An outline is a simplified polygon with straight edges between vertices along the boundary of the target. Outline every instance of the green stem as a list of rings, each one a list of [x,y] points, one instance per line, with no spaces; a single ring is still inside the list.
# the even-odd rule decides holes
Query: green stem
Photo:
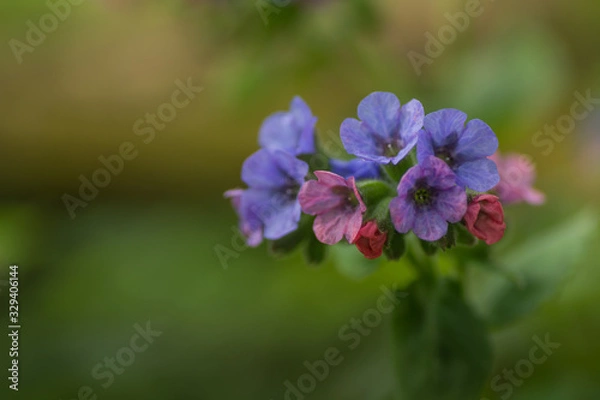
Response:
[[[417,238],[413,235],[407,235],[407,251],[406,253],[409,260],[418,271],[422,279],[431,282],[436,282],[436,275],[435,256],[428,256],[421,247]]]
[[[393,183],[397,184],[407,171],[413,166],[417,164],[416,156],[414,150],[413,150],[396,165],[392,164],[388,164],[382,165],[382,168],[385,173]]]

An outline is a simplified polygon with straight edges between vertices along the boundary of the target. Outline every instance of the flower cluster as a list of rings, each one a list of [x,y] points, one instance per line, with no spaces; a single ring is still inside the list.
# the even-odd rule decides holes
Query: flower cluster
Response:
[[[524,201],[534,204],[543,203],[544,195],[531,187],[535,177],[533,165],[524,157],[516,155],[501,156],[497,153],[498,140],[491,128],[478,118],[467,121],[467,114],[455,109],[444,109],[425,114],[422,104],[414,99],[403,105],[393,93],[373,92],[359,103],[357,117],[343,120],[340,129],[341,140],[347,153],[355,158],[345,160],[328,158],[328,170],[315,168],[311,160],[328,155],[319,153],[315,133],[316,119],[305,102],[298,97],[293,99],[289,111],[275,113],[264,120],[259,133],[260,149],[245,161],[242,170],[242,180],[248,185],[248,189],[234,189],[226,192],[239,216],[239,227],[250,246],[258,246],[264,238],[276,241],[292,235],[299,227],[302,214],[312,223],[312,236],[322,243],[333,246],[344,238],[368,258],[377,258],[385,252],[392,259],[395,239],[411,232],[422,241],[429,242],[445,249],[454,245],[454,229],[461,229],[490,245],[502,239],[506,227],[502,204]]]

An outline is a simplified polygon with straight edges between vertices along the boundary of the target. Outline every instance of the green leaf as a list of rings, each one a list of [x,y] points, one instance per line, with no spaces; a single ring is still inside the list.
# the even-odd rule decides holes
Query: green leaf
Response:
[[[493,325],[500,326],[511,322],[533,311],[554,295],[571,272],[574,265],[580,260],[596,229],[598,218],[594,212],[586,211],[550,231],[529,240],[516,250],[500,258],[497,263],[504,270],[504,274],[513,275],[517,279],[510,280],[499,274],[487,274],[480,276],[480,280],[470,285],[470,295],[479,312]]]
[[[462,298],[459,285],[455,282],[445,280],[437,283],[415,282],[409,290],[408,296],[401,301],[395,313],[393,323],[399,399],[412,400],[476,400],[492,368],[492,354],[485,326],[476,316]]]
[[[456,246],[456,232],[453,225],[449,224],[448,226],[447,233],[442,238],[437,241],[437,245],[444,251],[452,248]]]
[[[313,233],[309,237],[307,245],[304,252],[305,258],[307,262],[312,265],[318,265],[322,263],[325,259],[327,252],[327,245],[322,243],[317,240]]]
[[[354,245],[343,244],[339,244],[331,247],[334,258],[334,264],[339,272],[350,279],[359,280],[364,278],[372,273],[380,267],[382,259],[381,257],[373,260],[365,258],[355,247]]]

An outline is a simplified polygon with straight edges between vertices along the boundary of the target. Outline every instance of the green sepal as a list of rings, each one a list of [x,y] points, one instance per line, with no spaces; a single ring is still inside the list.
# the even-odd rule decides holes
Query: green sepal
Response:
[[[444,251],[452,248],[456,246],[456,232],[453,226],[454,225],[449,224],[448,227],[446,235],[445,235],[440,239],[436,242],[440,249]]]
[[[384,252],[388,259],[389,260],[399,260],[404,254],[406,250],[406,245],[404,235],[399,233],[393,229],[388,232],[388,239],[385,247]]]
[[[356,183],[357,187],[365,205],[369,208],[376,206],[379,203],[386,197],[392,197],[396,195],[393,188],[388,184],[383,181],[379,180],[363,180]]]
[[[469,232],[465,225],[461,223],[450,225],[454,228],[456,239],[456,243],[463,246],[472,247],[476,245],[478,241],[476,237]]]
[[[438,245],[434,242],[427,241],[420,239],[419,240],[421,247],[426,255],[430,256],[434,255],[437,251],[438,249]]]

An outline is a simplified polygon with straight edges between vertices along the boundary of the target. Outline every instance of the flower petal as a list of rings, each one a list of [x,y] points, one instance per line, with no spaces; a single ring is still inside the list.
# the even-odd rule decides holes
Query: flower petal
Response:
[[[442,109],[429,114],[424,117],[424,129],[429,132],[435,147],[444,145],[448,136],[453,134],[462,132],[467,116],[464,112],[454,109]]]
[[[423,163],[426,158],[430,156],[435,156],[435,151],[433,145],[433,140],[430,133],[424,130],[421,130],[418,135],[417,150],[417,159],[419,163]]]
[[[374,134],[382,138],[391,138],[393,133],[396,132],[399,126],[399,117],[400,103],[398,99],[393,93],[385,92],[373,92],[362,100],[358,107],[358,115],[361,121],[367,125]]]
[[[287,186],[293,183],[301,184],[308,171],[308,165],[304,162],[285,152],[280,150],[270,151],[265,149],[261,149],[254,153],[245,160],[242,169],[242,179],[248,186],[256,188],[271,189]]]
[[[359,121],[352,118],[348,118],[342,122],[340,129],[340,136],[345,149],[347,152],[363,159],[381,163],[390,163],[390,158],[384,156],[375,136]]]
[[[303,99],[296,95],[292,101],[290,109],[295,118],[295,122],[300,133],[297,149],[297,154],[310,154],[315,152],[315,129],[317,118],[313,116],[310,109]]]
[[[331,190],[331,187],[319,181],[311,180],[303,184],[298,196],[302,211],[310,215],[316,215],[327,211],[339,205],[344,201],[343,197],[334,195]]]
[[[424,120],[424,110],[422,104],[417,100],[413,99],[400,108],[399,127],[400,136],[407,141],[412,141],[413,137],[420,131],[423,126]]]
[[[297,229],[301,214],[301,209],[299,203],[296,201],[290,201],[281,205],[276,211],[271,214],[263,221],[265,226],[264,229],[264,234],[265,238],[273,240],[281,238]]]
[[[292,100],[289,112],[277,112],[271,115],[264,120],[259,132],[259,143],[263,148],[273,150],[283,150],[292,154],[301,154],[312,153],[315,151],[314,144],[314,128],[316,123],[316,119],[312,114],[305,102],[300,97],[296,97]]]
[[[251,189],[247,190],[242,198],[242,206],[243,212],[247,219],[252,222],[256,219],[260,220],[264,226],[264,237],[270,239],[278,239],[297,229],[301,213],[300,205],[296,199],[287,197],[277,192],[260,189]]]
[[[528,188],[523,191],[523,200],[528,203],[534,205],[539,205],[544,203],[545,201],[545,194],[533,188]]]
[[[498,184],[500,180],[496,165],[492,160],[486,158],[467,162],[460,165],[455,171],[457,178],[457,183],[461,186],[469,188],[476,191],[483,192],[491,189]]]
[[[423,209],[416,218],[413,230],[416,236],[424,240],[431,241],[438,240],[446,234],[448,225],[446,221],[434,210],[430,210],[424,211]]]
[[[454,151],[456,158],[462,161],[468,161],[490,156],[498,149],[498,140],[495,134],[489,126],[484,122],[478,119],[475,119],[468,122],[459,139]]]
[[[333,245],[339,242],[343,238],[346,227],[345,215],[334,210],[330,212],[318,215],[315,219],[313,226],[313,230],[318,240],[323,243]]]
[[[416,216],[416,209],[411,200],[406,197],[397,197],[392,199],[389,206],[390,210],[391,219],[396,230],[401,233],[406,233],[412,229],[414,225]]]
[[[434,156],[429,156],[421,163],[419,165],[422,169],[422,173],[425,177],[426,181],[429,186],[438,190],[445,190],[456,186],[456,175],[444,161]]]
[[[457,185],[453,187],[439,192],[437,198],[436,196],[435,208],[443,219],[452,223],[460,222],[467,210],[467,196],[465,190]]]
[[[346,239],[349,243],[353,243],[357,236],[359,232],[362,225],[362,214],[364,210],[357,209],[356,211],[346,217],[346,226],[344,230],[344,234]]]
[[[327,171],[323,171],[319,170],[314,172],[315,175],[318,179],[320,183],[330,188],[337,186],[347,186],[346,179],[334,173]]]

